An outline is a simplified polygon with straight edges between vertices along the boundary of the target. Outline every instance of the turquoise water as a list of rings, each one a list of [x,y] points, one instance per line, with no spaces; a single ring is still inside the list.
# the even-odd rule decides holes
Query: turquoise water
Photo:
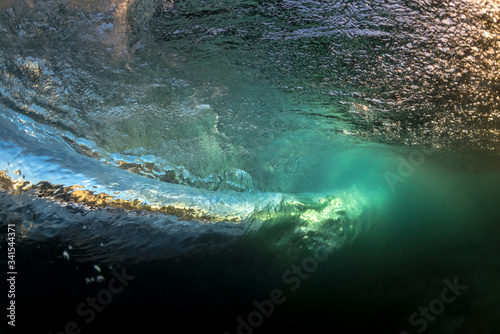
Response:
[[[302,1],[24,0],[0,2],[0,228],[7,234],[7,224],[15,224],[18,237],[19,295],[19,324],[39,332],[60,332],[72,318],[83,332],[98,333],[117,328],[127,331],[136,325],[143,331],[166,320],[189,331],[222,332],[320,332],[325,325],[337,332],[426,333],[494,333],[499,330],[497,280],[499,272],[497,243],[499,167],[499,4],[495,1]],[[103,289],[119,268],[126,268],[138,278],[88,323],[74,308]],[[434,318],[408,318],[439,297],[444,286],[456,278],[469,287]],[[278,288],[286,299],[261,323],[248,317],[255,309],[254,300],[266,300]],[[300,264],[310,269],[307,279],[288,269]],[[329,251],[324,260],[317,260],[320,249]],[[54,313],[38,309],[45,302]],[[27,277],[40,277],[36,286]]]

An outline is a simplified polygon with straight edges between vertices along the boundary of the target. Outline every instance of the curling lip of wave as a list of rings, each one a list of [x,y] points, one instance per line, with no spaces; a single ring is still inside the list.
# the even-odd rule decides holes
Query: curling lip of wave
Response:
[[[86,212],[109,207],[137,211],[137,210],[177,217],[172,219],[178,222],[190,220],[195,231],[198,224],[215,226],[222,223],[225,228],[230,228],[233,238],[235,231],[227,225],[239,225],[237,234],[241,235],[251,231],[255,232],[283,222],[293,222],[293,227],[290,233],[297,237],[309,240],[313,243],[331,243],[340,244],[354,237],[367,226],[367,222],[360,218],[367,208],[366,199],[354,188],[338,192],[338,194],[295,194],[259,192],[211,191],[175,184],[167,183],[137,175],[78,153],[59,137],[49,136],[27,125],[28,118],[24,116],[21,128],[9,118],[7,113],[1,113],[0,122],[4,130],[0,139],[0,151],[4,160],[0,180],[3,190],[20,199],[45,197],[64,206],[64,202],[77,203],[87,207]],[[47,212],[47,216],[39,226],[39,231],[43,234],[50,229],[51,234],[62,233],[60,226],[56,229],[43,225],[52,220],[51,214]],[[32,236],[37,234],[37,226],[29,222],[25,233]]]

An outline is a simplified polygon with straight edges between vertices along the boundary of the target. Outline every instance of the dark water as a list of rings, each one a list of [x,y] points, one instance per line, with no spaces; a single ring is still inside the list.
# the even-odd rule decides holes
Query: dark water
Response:
[[[3,310],[14,298],[9,296],[9,223],[15,226],[15,327],[9,325],[5,310],[0,330],[7,333],[145,333],[149,332],[238,333],[500,333],[499,160],[499,4],[495,1],[316,1],[0,0],[0,218]]]

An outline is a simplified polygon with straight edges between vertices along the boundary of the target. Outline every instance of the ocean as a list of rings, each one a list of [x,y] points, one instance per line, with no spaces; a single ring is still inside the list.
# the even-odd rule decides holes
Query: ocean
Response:
[[[257,333],[500,333],[500,261],[498,193],[500,178],[499,4],[495,0],[418,1],[388,0],[363,1],[215,0],[0,0],[0,241],[4,308],[1,333],[110,333],[175,332],[247,334]]]

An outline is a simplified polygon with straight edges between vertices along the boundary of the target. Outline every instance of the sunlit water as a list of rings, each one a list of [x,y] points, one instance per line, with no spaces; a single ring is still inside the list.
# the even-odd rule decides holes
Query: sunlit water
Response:
[[[284,290],[288,302],[254,332],[319,332],[330,323],[332,332],[416,333],[421,327],[408,322],[408,316],[441,294],[443,280],[457,277],[471,288],[425,329],[430,333],[495,333],[500,330],[498,311],[499,295],[494,283],[500,273],[497,241],[500,131],[499,50],[500,4],[496,1],[313,1],[21,0],[0,0],[0,220],[17,225],[20,275],[20,325],[59,333],[72,318],[88,333],[108,332],[114,326],[126,329],[133,324],[147,328],[164,318],[189,330],[237,333],[237,316],[245,317],[254,310],[253,300],[264,300],[275,287]],[[104,278],[110,280],[112,268],[129,268],[137,278],[128,291],[88,325],[74,311],[77,304],[101,290],[93,264],[99,264]],[[323,246],[333,252],[293,294],[281,275]],[[47,299],[52,290],[55,317],[33,311]],[[40,277],[42,287],[33,284],[28,277]]]

